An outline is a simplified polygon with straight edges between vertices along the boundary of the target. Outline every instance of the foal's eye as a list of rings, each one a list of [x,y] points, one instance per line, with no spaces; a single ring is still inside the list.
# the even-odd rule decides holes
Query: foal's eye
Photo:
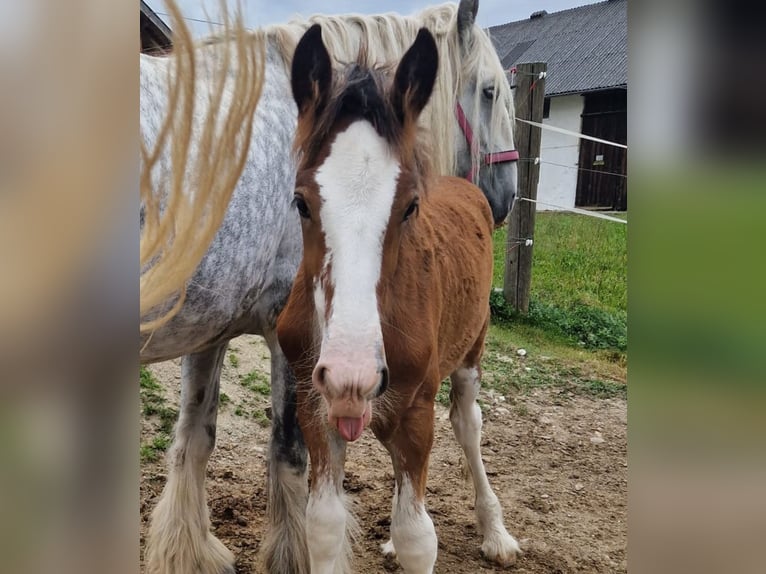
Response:
[[[483,97],[489,100],[494,100],[495,96],[495,91],[493,86],[491,86],[483,88]]]
[[[417,198],[411,202],[406,211],[402,220],[405,221],[414,213],[419,212],[419,202]]]
[[[310,219],[310,214],[308,206],[305,200],[302,196],[295,194],[293,202],[297,209],[301,217],[306,219]]]

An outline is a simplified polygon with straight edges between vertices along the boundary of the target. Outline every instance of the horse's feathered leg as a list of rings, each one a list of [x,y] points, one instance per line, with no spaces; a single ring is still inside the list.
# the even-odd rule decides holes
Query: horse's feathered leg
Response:
[[[501,506],[489,483],[481,456],[480,445],[481,439],[482,417],[481,409],[476,401],[480,386],[480,371],[477,360],[474,364],[469,364],[458,369],[451,374],[451,387],[450,398],[451,402],[450,417],[454,433],[465,454],[473,481],[476,497],[475,506],[479,532],[483,535],[482,552],[488,559],[505,566],[513,564],[520,551],[518,543],[507,531],[503,523],[503,515]]]
[[[214,447],[221,367],[228,342],[212,349],[184,357],[182,367],[181,407],[173,444],[168,454],[169,470],[167,481],[159,502],[153,512],[146,551],[147,574],[234,574],[234,556],[210,531],[210,523],[205,494],[205,473],[208,459]]]
[[[327,427],[324,420],[325,415],[320,405],[322,400],[317,394],[312,394],[304,388],[299,390],[299,419],[311,458],[311,489],[306,511],[306,534],[311,574],[351,574],[351,543],[358,533],[356,520],[350,510],[343,486],[346,443],[338,434]]]
[[[433,400],[419,398],[403,412],[395,431],[385,444],[391,456],[395,474],[395,488],[392,507],[391,530],[391,541],[383,547],[384,552],[395,553],[403,569],[406,574],[432,574],[437,555],[437,537],[433,523],[425,508],[425,493],[428,463],[434,435],[434,419]],[[438,375],[435,385],[438,389]]]
[[[263,554],[267,572],[271,574],[309,574],[309,563],[305,529],[305,514],[308,497],[307,468],[307,451],[297,419],[296,388],[295,378],[273,332],[266,336],[271,352],[272,428],[268,466],[268,526],[263,545]]]

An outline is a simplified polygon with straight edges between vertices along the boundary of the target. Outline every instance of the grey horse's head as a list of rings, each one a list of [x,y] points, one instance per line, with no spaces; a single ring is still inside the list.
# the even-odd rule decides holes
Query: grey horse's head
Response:
[[[456,125],[456,165],[459,175],[467,177],[481,188],[489,201],[496,225],[504,222],[511,208],[517,190],[517,166],[518,154],[515,150],[513,132],[514,115],[512,94],[501,63],[488,37],[475,23],[479,0],[462,0],[459,5],[456,25],[459,39],[463,73],[457,96]]]

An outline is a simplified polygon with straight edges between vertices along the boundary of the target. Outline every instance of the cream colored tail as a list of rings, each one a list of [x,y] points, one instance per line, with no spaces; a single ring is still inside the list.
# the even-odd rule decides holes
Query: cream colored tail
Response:
[[[186,284],[206,252],[226,213],[231,196],[244,167],[251,137],[253,116],[262,91],[265,60],[264,34],[245,31],[239,9],[232,22],[223,6],[225,35],[234,40],[221,42],[219,66],[212,75],[207,116],[202,120],[196,157],[188,157],[193,130],[195,87],[195,46],[175,1],[168,0],[166,4],[174,33],[173,57],[176,71],[169,87],[168,112],[152,149],[147,149],[141,137],[141,159],[140,189],[145,218],[140,240],[140,261],[142,272],[140,280],[140,332],[145,333],[157,329],[176,314],[184,302]],[[171,168],[170,181],[163,181],[159,190],[152,173],[167,146],[170,150]],[[220,105],[227,83],[227,75],[234,60],[237,64],[230,107],[220,110]],[[183,192],[187,181],[194,181],[196,191],[192,194]],[[170,309],[160,309],[161,304],[167,306],[174,297],[174,303]],[[146,318],[152,312],[151,320]]]

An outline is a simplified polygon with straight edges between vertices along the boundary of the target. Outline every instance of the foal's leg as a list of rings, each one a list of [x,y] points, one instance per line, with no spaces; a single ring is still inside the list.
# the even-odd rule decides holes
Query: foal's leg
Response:
[[[337,433],[326,428],[323,421],[316,417],[323,417],[322,410],[317,407],[317,401],[306,401],[299,405],[301,425],[311,459],[311,486],[306,513],[306,538],[310,561],[310,574],[351,574],[351,552],[350,535],[355,529],[355,521],[348,509],[343,484],[346,444]]]
[[[265,336],[271,352],[271,374],[272,420],[268,467],[268,520],[263,553],[267,571],[271,574],[309,574],[309,563],[305,529],[305,516],[308,494],[306,446],[297,420],[296,380],[280,347],[275,333],[271,332]]]
[[[391,541],[383,546],[384,552],[396,553],[398,560],[406,574],[432,574],[437,555],[437,538],[433,523],[425,508],[425,495],[428,461],[433,441],[434,410],[433,401],[417,400],[403,414],[398,427],[386,443],[393,462],[396,482],[393,503],[391,525]]]
[[[480,447],[482,420],[481,410],[476,400],[480,386],[480,372],[477,359],[475,364],[462,367],[451,374],[451,387],[450,398],[451,402],[450,419],[455,435],[465,454],[472,477],[476,495],[475,506],[479,531],[483,537],[482,551],[487,558],[501,565],[509,565],[514,563],[520,550],[517,542],[507,531],[503,524],[502,508],[488,481],[481,456]]]
[[[228,342],[215,348],[184,357],[182,367],[181,407],[173,444],[168,454],[169,470],[167,481],[159,502],[153,512],[146,551],[147,574],[234,574],[234,556],[209,530],[210,524],[205,492],[205,474],[207,463],[215,442],[220,372]]]

